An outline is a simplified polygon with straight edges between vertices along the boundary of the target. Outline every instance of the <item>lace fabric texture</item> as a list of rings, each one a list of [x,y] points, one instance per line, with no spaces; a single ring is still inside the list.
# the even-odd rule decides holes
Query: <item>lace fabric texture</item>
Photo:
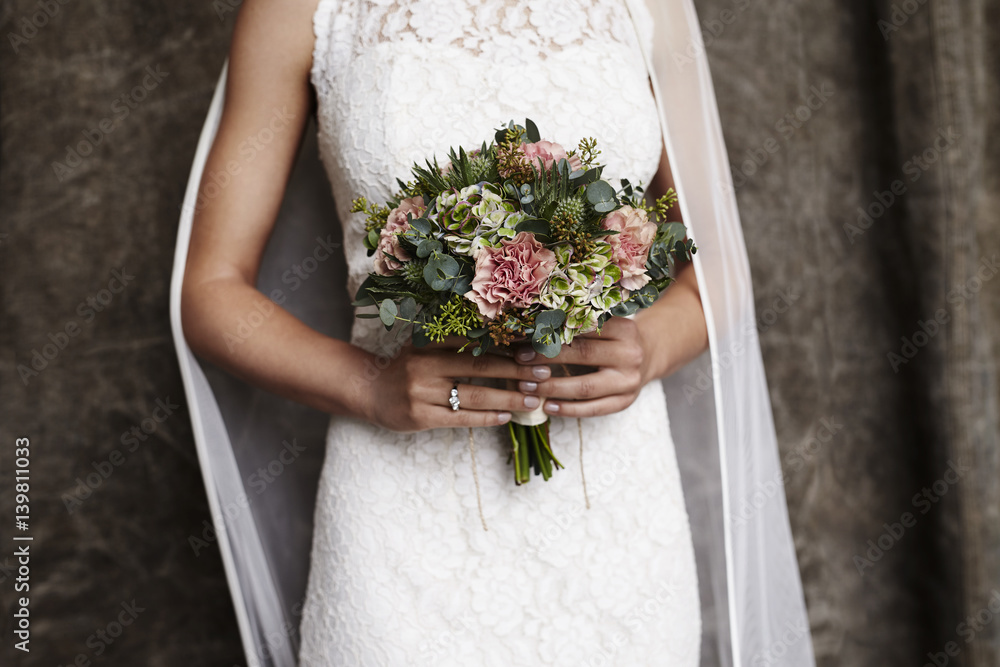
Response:
[[[443,429],[399,435],[354,419],[332,417],[319,491],[300,658],[302,666],[367,665],[698,665],[700,636],[699,600],[691,536],[661,385],[655,381],[622,413],[582,421],[591,510],[584,509],[576,420],[553,418],[550,434],[556,455],[566,466],[551,479],[516,487],[507,460],[506,434],[500,429],[476,429],[477,465],[488,532],[480,526],[466,430]],[[319,147],[337,203],[349,269],[348,290],[352,297],[372,265],[362,244],[363,217],[348,210],[353,197],[386,200],[414,162],[445,154],[450,146],[476,147],[504,122],[531,117],[546,138],[572,148],[584,136],[598,139],[607,176],[649,182],[659,163],[662,142],[657,113],[634,28],[623,3],[607,0],[321,0],[314,17],[316,40],[312,78],[318,94]],[[379,355],[392,356],[400,343],[375,320],[358,319],[353,325],[352,342]]]

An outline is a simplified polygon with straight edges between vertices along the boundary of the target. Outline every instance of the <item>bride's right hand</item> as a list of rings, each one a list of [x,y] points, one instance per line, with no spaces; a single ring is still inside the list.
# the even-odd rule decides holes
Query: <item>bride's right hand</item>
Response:
[[[513,380],[537,384],[549,378],[552,372],[547,365],[529,366],[519,364],[511,357],[490,353],[475,357],[469,349],[457,352],[463,341],[449,338],[445,342],[420,348],[407,343],[367,385],[364,419],[372,423],[394,431],[407,432],[446,427],[479,427],[505,424],[510,420],[512,411],[528,411],[538,406],[538,397],[513,390],[470,384],[464,380],[475,378]],[[456,379],[461,380],[457,386],[460,409],[456,411],[450,407],[449,398]]]

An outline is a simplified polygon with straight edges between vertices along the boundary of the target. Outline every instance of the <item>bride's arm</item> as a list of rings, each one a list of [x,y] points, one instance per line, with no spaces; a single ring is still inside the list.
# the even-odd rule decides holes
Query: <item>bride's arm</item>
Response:
[[[645,381],[669,376],[708,349],[708,337],[706,323],[693,263],[686,262],[679,266],[675,281],[654,305],[637,313],[635,319],[645,351]],[[661,156],[660,166],[650,186],[650,193],[655,199],[675,187],[665,148]],[[674,211],[677,221],[684,222],[677,207]]]
[[[397,430],[419,430],[444,426],[484,426],[508,421],[512,409],[524,409],[524,394],[498,389],[459,387],[463,410],[453,413],[447,402],[453,377],[533,378],[532,370],[492,354],[479,360],[444,349],[416,350],[407,345],[387,366],[362,349],[316,332],[254,288],[262,255],[273,227],[310,111],[310,74],[313,47],[312,18],[317,0],[246,0],[240,11],[233,36],[225,105],[217,136],[207,160],[200,207],[196,213],[182,290],[182,321],[185,338],[196,353],[250,383],[329,413],[351,415]],[[245,339],[238,337],[237,324],[262,308],[271,314]],[[205,190],[211,174],[236,172],[223,188]],[[265,129],[274,137],[266,144],[257,138]],[[372,378],[371,368],[382,368]]]
[[[251,383],[331,413],[359,413],[363,408],[350,393],[332,393],[333,379],[363,372],[364,355],[343,353],[348,344],[320,334],[271,302],[254,287],[262,254],[273,226],[310,112],[309,73],[313,41],[311,25],[312,0],[289,2],[247,2],[238,15],[231,48],[225,105],[218,133],[207,160],[182,288],[182,320],[185,336],[195,353]],[[236,324],[262,307],[271,314],[245,341],[236,336]],[[210,174],[231,174],[226,187],[205,189]],[[274,138],[265,145],[256,138],[263,132]]]

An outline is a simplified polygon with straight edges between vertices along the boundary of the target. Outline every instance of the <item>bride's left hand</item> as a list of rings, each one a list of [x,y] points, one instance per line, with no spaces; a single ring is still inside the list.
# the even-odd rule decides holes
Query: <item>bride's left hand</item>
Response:
[[[546,398],[544,408],[549,415],[569,417],[590,417],[611,414],[625,409],[634,402],[643,386],[649,381],[650,355],[637,323],[630,318],[612,317],[604,324],[601,334],[592,333],[576,337],[571,345],[563,345],[559,354],[551,359],[534,352],[529,344],[518,349],[514,356],[519,363],[530,365],[549,365],[569,364],[596,367],[594,372],[566,377],[552,377],[546,381],[518,383],[521,392]]]

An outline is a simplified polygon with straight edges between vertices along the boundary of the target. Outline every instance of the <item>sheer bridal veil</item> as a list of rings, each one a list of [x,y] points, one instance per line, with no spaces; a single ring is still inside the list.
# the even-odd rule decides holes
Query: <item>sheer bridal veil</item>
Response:
[[[700,249],[694,260],[708,326],[711,351],[663,383],[697,552],[703,619],[702,665],[812,667],[815,661],[785,499],[775,433],[757,333],[750,273],[712,82],[692,0],[626,0],[639,32],[655,31],[655,52],[645,54],[661,115],[661,123],[683,217]],[[291,667],[296,663],[298,627],[307,572],[317,477],[325,442],[325,421],[319,416],[246,385],[196,358],[184,339],[180,318],[180,290],[205,161],[221,117],[226,76],[224,67],[201,135],[182,207],[173,271],[170,306],[172,326],[211,514],[200,526],[193,526],[189,544],[196,554],[220,549],[249,666]],[[353,315],[346,290],[338,236],[330,222],[335,215],[328,182],[315,153],[314,131],[310,129],[262,264],[258,286],[265,295],[280,290],[283,307],[326,334],[347,338]],[[237,326],[253,328],[254,313]]]

